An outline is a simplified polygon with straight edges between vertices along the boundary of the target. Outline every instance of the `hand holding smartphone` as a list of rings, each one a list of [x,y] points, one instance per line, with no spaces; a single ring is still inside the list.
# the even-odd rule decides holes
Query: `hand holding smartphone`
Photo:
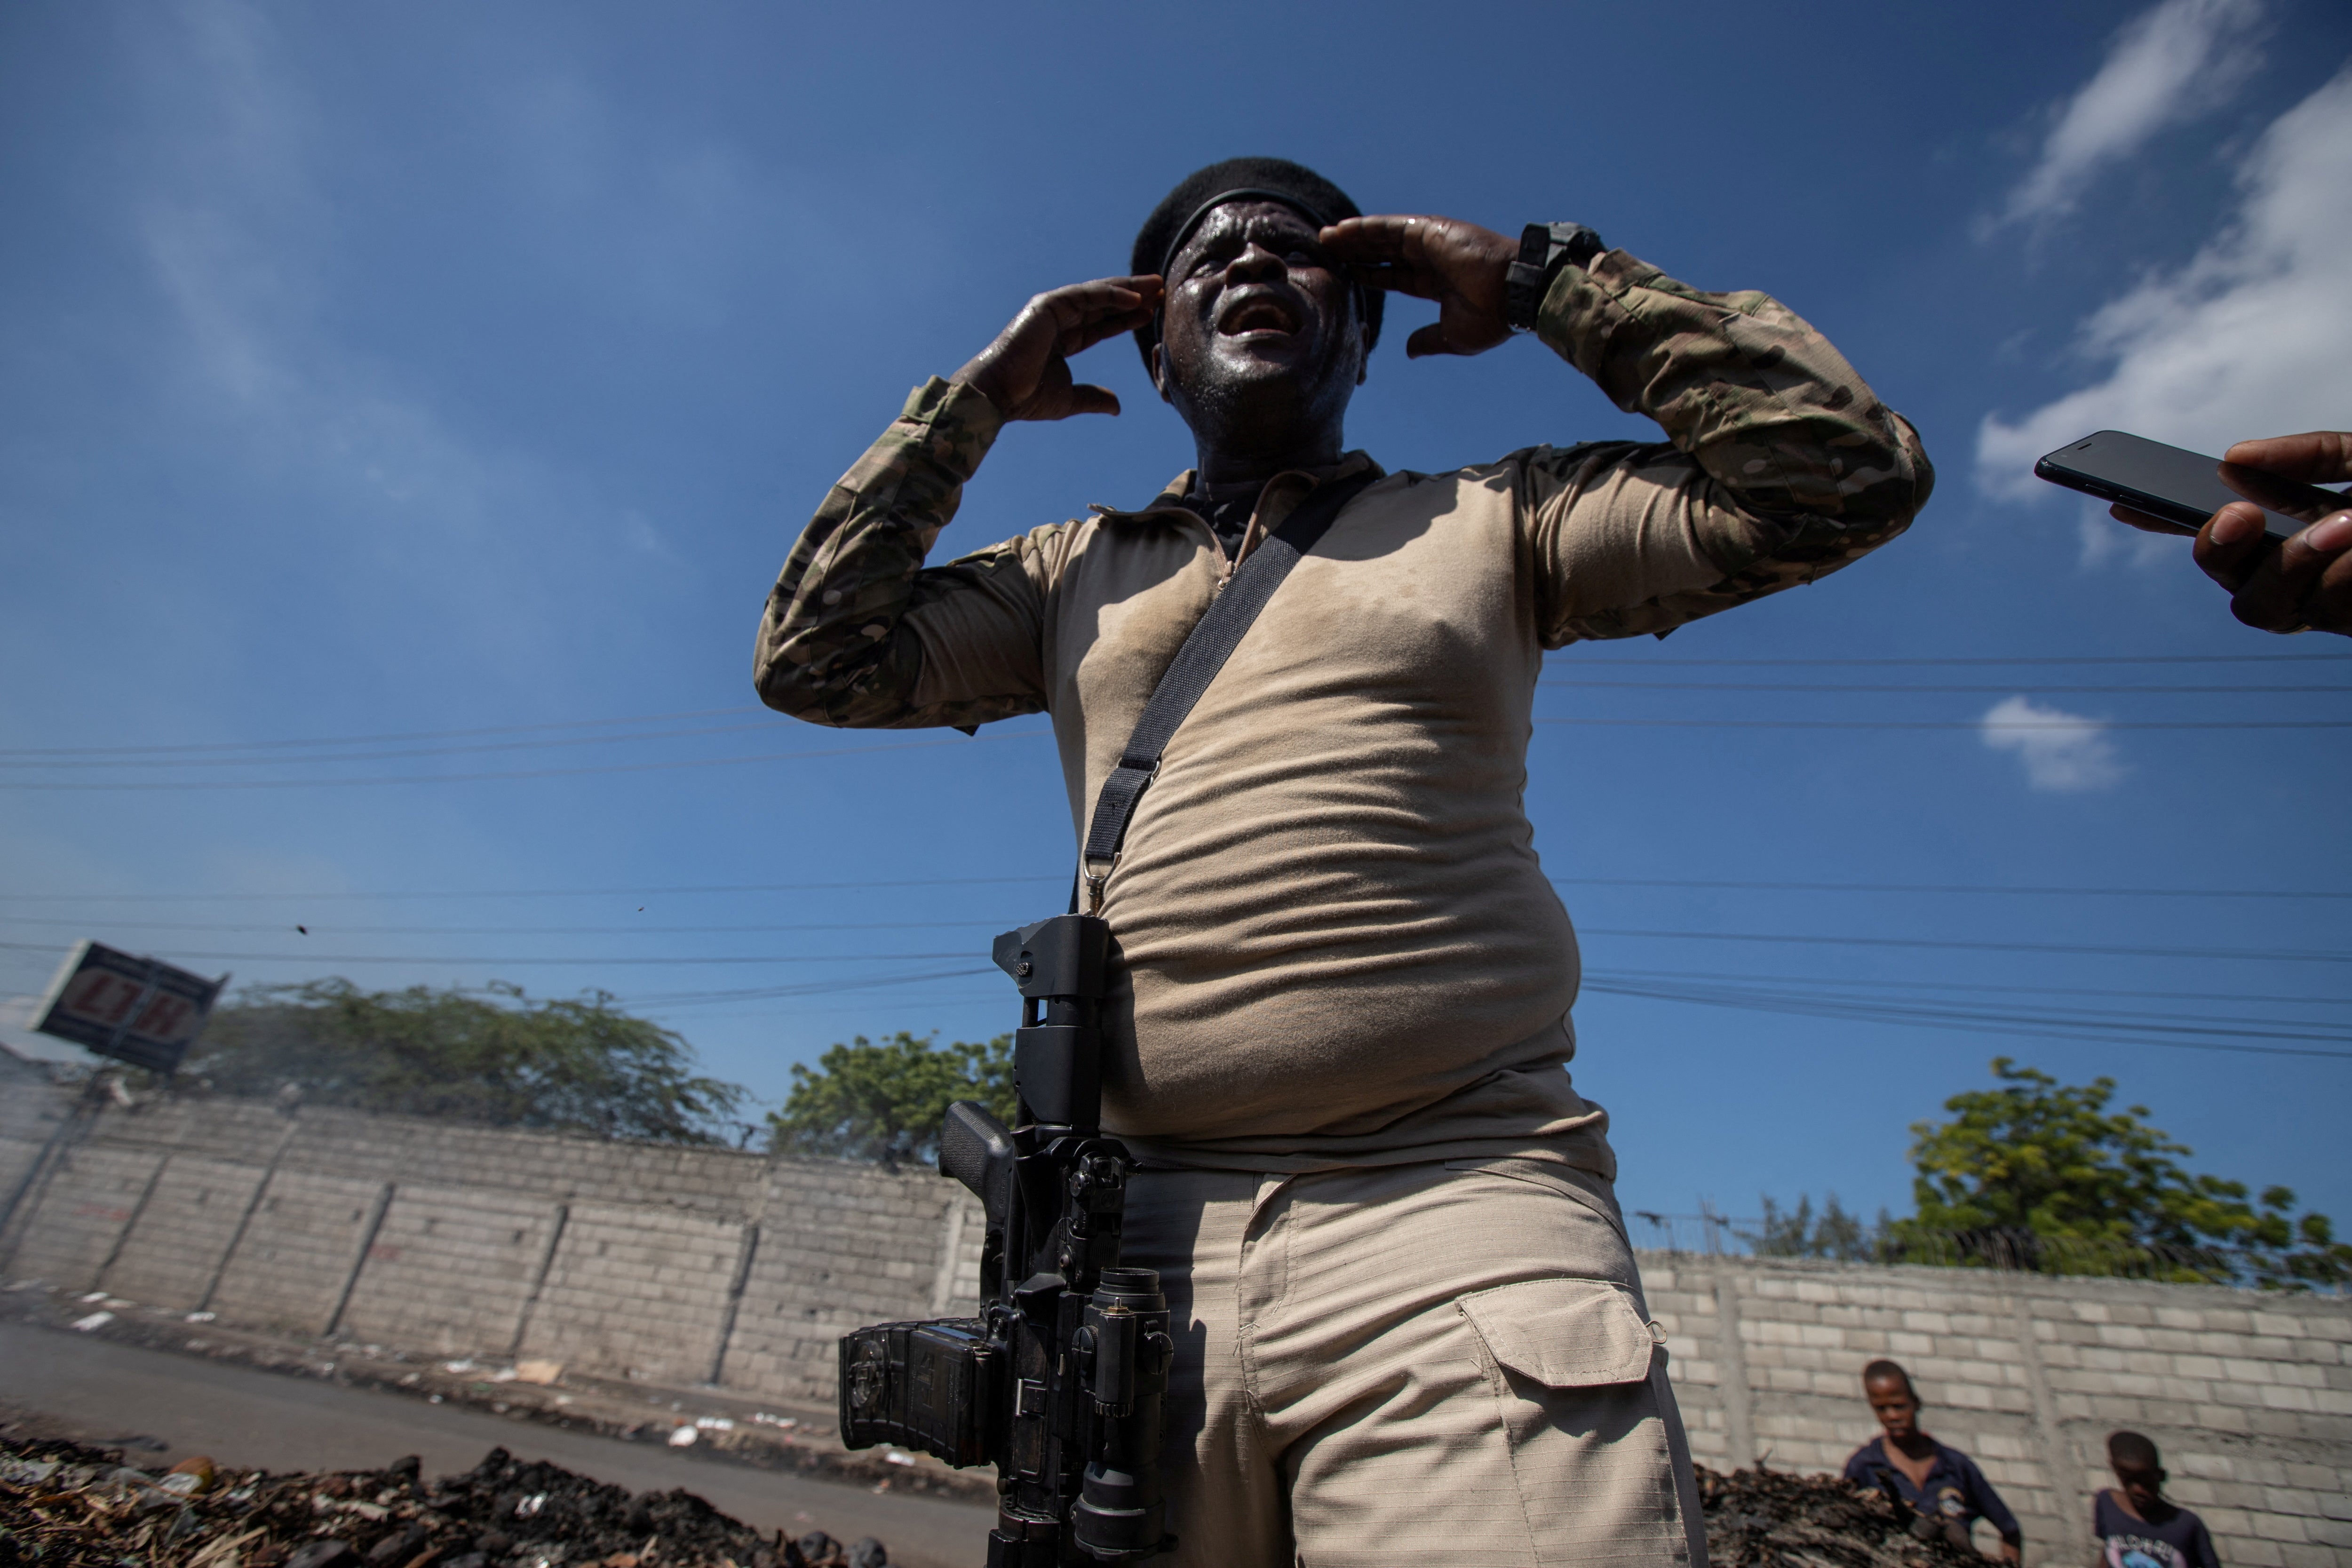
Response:
[[[2212,513],[2233,502],[2250,502],[2263,510],[2266,534],[2274,544],[2348,504],[2346,495],[2118,431],[2101,431],[2043,457],[2034,465],[2037,477],[2178,525],[2184,533],[2194,533]]]
[[[2231,615],[2246,626],[2278,633],[2316,630],[2352,635],[2352,497],[2306,481],[2352,480],[2352,431],[2316,431],[2238,442],[2229,451],[2239,462],[2223,461],[2116,431],[2102,431],[2045,456],[2034,471],[2047,480],[2113,501],[2116,519],[2147,530],[2195,535],[2192,553],[2198,568],[2230,593]]]

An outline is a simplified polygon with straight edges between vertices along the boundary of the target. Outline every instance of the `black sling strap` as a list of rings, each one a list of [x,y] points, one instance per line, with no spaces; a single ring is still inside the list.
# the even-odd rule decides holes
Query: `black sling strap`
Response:
[[[1099,910],[1103,885],[1116,864],[1136,805],[1158,771],[1167,744],[1286,577],[1325,532],[1346,504],[1378,478],[1375,471],[1318,485],[1243,563],[1186,638],[1147,703],[1117,765],[1103,785],[1082,852],[1081,869],[1087,896],[1084,913]]]

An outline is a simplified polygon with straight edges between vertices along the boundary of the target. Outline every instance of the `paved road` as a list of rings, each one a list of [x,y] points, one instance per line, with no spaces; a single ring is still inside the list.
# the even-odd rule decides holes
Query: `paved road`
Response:
[[[758,1529],[797,1535],[816,1527],[846,1541],[874,1535],[908,1568],[978,1568],[991,1516],[985,1508],[928,1497],[876,1495],[859,1487],[755,1470],[725,1462],[390,1394],[230,1365],[28,1325],[0,1322],[0,1394],[107,1437],[152,1436],[169,1449],[126,1456],[146,1466],[205,1452],[223,1463],[278,1470],[376,1468],[412,1452],[421,1457],[427,1475],[467,1470],[493,1446],[635,1489],[686,1488]]]

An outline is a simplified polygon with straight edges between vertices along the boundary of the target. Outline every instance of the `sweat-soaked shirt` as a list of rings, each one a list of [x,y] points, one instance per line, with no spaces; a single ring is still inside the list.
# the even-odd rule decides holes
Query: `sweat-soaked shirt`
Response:
[[[1100,910],[1116,941],[1103,1121],[1149,1161],[1269,1171],[1501,1154],[1550,1159],[1613,1177],[1601,1110],[1578,1097],[1566,1072],[1579,969],[1574,930],[1537,858],[1523,804],[1533,695],[1545,651],[1579,640],[1654,633],[1834,570],[1899,532],[1927,499],[1933,477],[1916,434],[1811,326],[1761,293],[1704,294],[1619,251],[1557,277],[1539,313],[1538,335],[1623,407],[1655,418],[1668,440],[1534,447],[1450,473],[1386,473],[1352,500],[1277,592],[1173,738],[1135,815]],[[848,727],[964,726],[1043,710],[1051,715],[1077,831],[1159,679],[1236,563],[1200,510],[1187,473],[1145,506],[1053,523],[939,567],[923,560],[1003,424],[984,395],[934,379],[835,486],[791,552],[760,627],[755,676],[765,702],[809,721]],[[1238,545],[1252,548],[1318,483],[1379,467],[1358,452],[1332,470],[1270,479]]]

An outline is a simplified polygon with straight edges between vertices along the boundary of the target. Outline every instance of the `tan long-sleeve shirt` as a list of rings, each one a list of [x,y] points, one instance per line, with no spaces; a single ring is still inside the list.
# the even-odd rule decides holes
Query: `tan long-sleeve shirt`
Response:
[[[1510,1153],[1549,1158],[1613,1175],[1601,1110],[1575,1094],[1566,1072],[1579,962],[1570,921],[1538,863],[1523,804],[1533,694],[1544,651],[1580,639],[1656,632],[1837,568],[1899,532],[1927,499],[1933,477],[1916,434],[1811,326],[1763,294],[1703,294],[1618,251],[1558,276],[1539,314],[1539,335],[1625,408],[1656,418],[1669,440],[1533,448],[1445,474],[1386,474],[1354,499],[1276,595],[1175,736],[1132,821],[1101,910],[1117,942],[1104,1121],[1151,1160],[1269,1170]],[[1210,527],[1180,504],[1189,474],[1146,507],[1052,524],[938,568],[922,563],[1003,422],[981,393],[935,379],[835,488],[793,551],[768,605],[757,651],[758,689],[769,705],[817,722],[853,726],[970,725],[1041,710],[1051,714],[1078,831],[1160,674],[1215,594],[1228,563]],[[1318,479],[1294,473],[1267,483],[1254,538],[1276,527]]]

